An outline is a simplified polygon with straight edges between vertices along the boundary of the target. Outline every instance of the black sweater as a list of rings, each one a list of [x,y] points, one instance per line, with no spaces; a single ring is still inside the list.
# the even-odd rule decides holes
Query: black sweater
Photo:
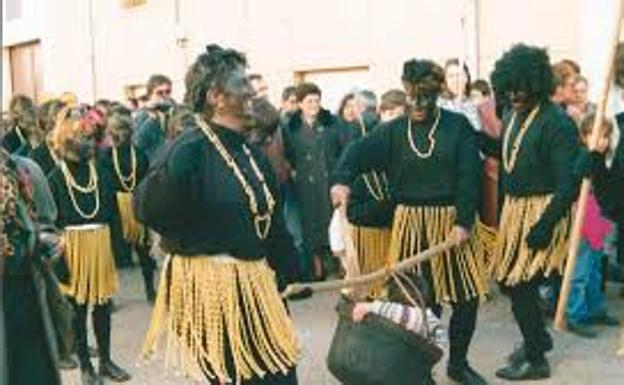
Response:
[[[440,120],[434,136],[435,147],[431,157],[424,159],[418,157],[411,147],[408,138],[408,117],[402,117],[383,124],[370,135],[351,143],[345,150],[334,172],[334,183],[349,184],[360,174],[374,170],[384,171],[388,178],[390,193],[395,203],[418,206],[455,206],[457,211],[456,224],[469,228],[473,225],[479,193],[480,163],[477,141],[472,126],[464,116],[444,109],[440,109]],[[412,124],[412,135],[414,144],[420,152],[426,152],[430,145],[428,138],[433,122],[428,122],[422,126]]]
[[[130,143],[126,143],[118,146],[117,149],[118,162],[122,177],[126,177],[130,176],[132,170],[131,151],[131,146],[134,147],[136,156],[136,183],[135,188],[146,175],[149,165],[149,160],[143,151]],[[113,178],[115,191],[127,192],[120,179],[120,178],[115,169],[112,148],[106,148],[103,153],[103,157],[105,164]],[[126,182],[127,186],[131,182]]]
[[[225,254],[244,260],[257,260],[266,257],[273,268],[277,270],[283,282],[295,279],[297,274],[294,245],[286,229],[279,201],[276,179],[269,162],[257,147],[249,146],[253,157],[261,170],[276,201],[268,237],[263,240],[257,235],[247,196],[244,192],[241,184],[215,147],[200,129],[192,125],[164,151],[155,158],[146,177],[135,191],[135,213],[140,221],[161,234],[166,240],[168,249],[178,255],[189,256]],[[246,138],[242,135],[212,123],[212,127],[229,153],[234,159],[255,193],[260,213],[266,212],[267,203],[260,182],[253,171],[249,159],[243,150]]]
[[[540,220],[545,226],[552,226],[565,215],[577,195],[579,177],[574,173],[576,157],[579,153],[579,137],[575,123],[561,108],[549,101],[542,103],[540,110],[535,119],[526,132],[518,152],[516,164],[510,174],[505,170],[501,161],[501,181],[503,193],[508,196],[519,197],[526,197],[538,195],[554,194],[552,201],[547,207]],[[502,140],[486,139],[483,143],[482,150],[488,155],[500,159],[502,155]],[[509,138],[508,153],[504,155],[509,160],[513,145],[527,114],[517,116]],[[512,115],[508,112],[504,119],[504,128],[508,128]],[[507,135],[504,131],[503,138]]]
[[[76,211],[70,197],[65,180],[65,178],[59,166],[55,166],[48,176],[48,181],[58,210],[57,225],[61,228],[67,226],[99,223],[106,224],[111,224],[117,214],[116,198],[114,193],[112,177],[100,156],[96,161],[96,168],[98,176],[98,184],[100,204],[99,210],[95,217],[91,219],[85,219]],[[89,178],[89,168],[87,162],[76,163],[68,161],[68,167],[77,183],[81,186],[86,186]],[[89,193],[85,194],[73,189],[73,192],[79,207],[84,213],[89,214],[94,210],[95,204],[95,193]]]

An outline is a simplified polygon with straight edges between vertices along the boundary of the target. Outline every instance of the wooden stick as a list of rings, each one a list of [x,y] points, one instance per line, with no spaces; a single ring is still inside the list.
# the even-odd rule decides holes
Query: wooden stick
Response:
[[[571,282],[575,271],[577,255],[581,239],[581,230],[584,220],[587,201],[591,186],[591,182],[590,178],[584,178],[582,183],[572,230],[567,261],[558,303],[554,324],[555,330],[562,331],[566,329],[566,312],[571,286]],[[589,149],[595,149],[601,134],[603,121],[605,116],[605,111],[610,87],[613,82],[614,72],[614,64],[617,46],[621,30],[623,11],[623,0],[616,0],[617,4],[616,21],[615,19],[610,41],[605,74],[602,85],[600,97],[592,130],[589,142]]]
[[[365,285],[375,281],[387,278],[391,274],[404,271],[414,267],[418,264],[430,259],[445,252],[455,246],[453,240],[447,240],[420,253],[391,266],[387,267],[365,275],[343,280],[334,280],[325,282],[309,283],[296,283],[288,285],[281,295],[284,298],[307,289],[313,292],[332,291],[338,290],[344,288]]]

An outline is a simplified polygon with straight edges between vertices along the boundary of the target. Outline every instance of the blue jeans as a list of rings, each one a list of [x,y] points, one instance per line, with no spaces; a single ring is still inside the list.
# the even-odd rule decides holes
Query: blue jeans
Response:
[[[586,241],[582,239],[579,249],[574,275],[571,286],[571,290],[567,308],[567,318],[569,322],[576,323],[586,323],[595,317],[603,315],[606,312],[604,295],[601,290],[601,268],[602,250],[598,250],[592,249]]]

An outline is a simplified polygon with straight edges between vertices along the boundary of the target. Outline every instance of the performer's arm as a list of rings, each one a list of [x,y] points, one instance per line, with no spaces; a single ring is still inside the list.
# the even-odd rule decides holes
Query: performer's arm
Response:
[[[388,127],[379,127],[371,134],[351,142],[344,150],[333,172],[332,178],[333,184],[345,185],[349,185],[354,181],[356,177],[364,173],[374,170],[385,170],[390,167],[392,147],[392,132],[393,126]]]
[[[562,119],[553,124],[545,127],[543,139],[548,161],[548,167],[554,179],[555,189],[553,197],[539,220],[533,227],[527,237],[527,242],[531,248],[539,249],[545,247],[549,244],[552,233],[556,224],[569,210],[577,195],[579,179],[574,170],[574,166],[579,152],[579,145],[577,131],[572,120],[568,119]]]
[[[472,227],[475,217],[479,195],[480,169],[481,165],[476,137],[472,127],[464,117],[460,128],[461,136],[457,149],[458,153],[458,182],[455,206],[457,213],[456,225],[460,226],[468,230]]]
[[[186,213],[193,204],[194,196],[201,193],[199,183],[191,183],[194,176],[201,175],[199,170],[195,170],[204,158],[200,148],[194,148],[201,143],[199,141],[192,143],[175,145],[159,156],[150,168],[146,177],[137,187],[133,199],[134,210],[137,219],[149,227],[162,234],[167,234],[181,227],[188,226]]]

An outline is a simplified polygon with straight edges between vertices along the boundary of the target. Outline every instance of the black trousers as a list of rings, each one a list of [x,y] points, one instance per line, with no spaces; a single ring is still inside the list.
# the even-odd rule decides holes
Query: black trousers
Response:
[[[479,298],[474,298],[469,300],[455,303],[452,303],[452,313],[450,321],[449,330],[450,353],[448,365],[452,367],[460,368],[468,365],[467,357],[470,344],[476,328],[477,315],[479,302]],[[439,305],[435,305],[431,307],[435,314],[440,318],[443,308]]]
[[[111,332],[111,306],[110,301],[105,303],[93,306],[92,316],[93,328],[96,339],[100,363],[106,362],[110,362],[111,358],[110,352]],[[76,352],[78,357],[81,369],[84,370],[92,366],[89,355],[87,341],[88,341],[87,332],[87,315],[88,305],[77,304],[72,298],[72,303],[74,307],[75,314],[73,327],[75,335]]]
[[[531,280],[509,287],[505,287],[506,292],[510,295],[512,311],[523,338],[528,360],[534,363],[538,363],[544,360],[544,354],[553,348],[553,342],[552,338],[546,329],[543,312],[540,307],[539,288],[541,277],[537,277]]]

